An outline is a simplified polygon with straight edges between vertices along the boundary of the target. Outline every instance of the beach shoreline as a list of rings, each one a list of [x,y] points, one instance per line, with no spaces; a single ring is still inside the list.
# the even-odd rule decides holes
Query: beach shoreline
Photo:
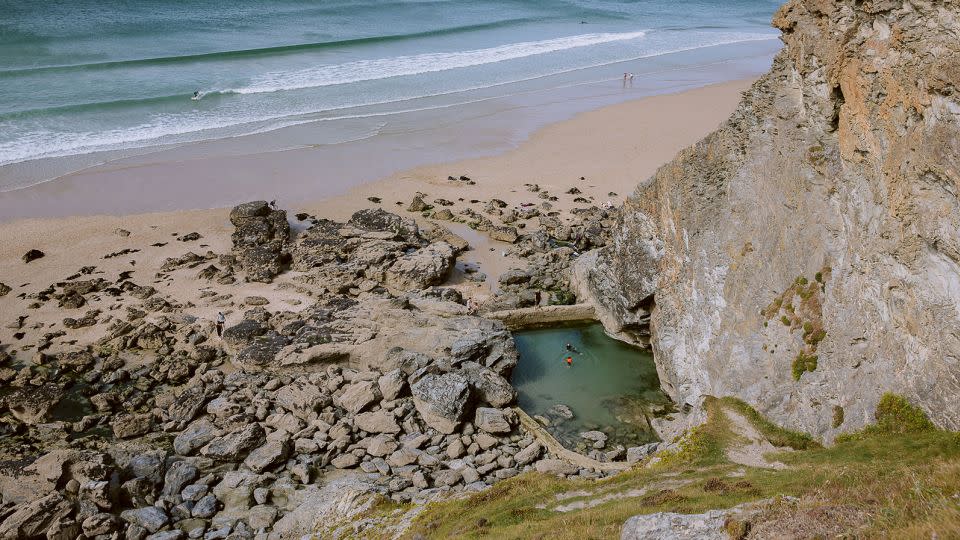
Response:
[[[362,111],[352,120],[327,121],[323,119],[255,134],[116,153],[98,153],[46,158],[0,167],[0,223],[26,218],[135,214],[229,207],[249,199],[275,199],[283,207],[347,194],[356,185],[374,182],[417,167],[492,156],[512,151],[542,129],[585,112],[655,96],[673,94],[732,80],[750,79],[765,71],[780,42],[762,41],[670,54],[644,66],[614,65],[579,74],[567,85],[563,80],[537,81],[537,88],[505,88],[494,94],[447,105],[413,102],[399,107],[410,111]],[[639,69],[632,85],[611,77],[610,71]]]
[[[467,240],[473,249],[462,256],[460,264],[476,268],[488,274],[487,289],[493,289],[497,275],[521,262],[505,255],[507,245],[456,222],[426,219],[421,214],[407,211],[407,206],[418,192],[431,205],[436,199],[450,201],[453,214],[468,208],[481,213],[489,200],[496,197],[512,207],[541,201],[526,183],[556,194],[578,189],[580,203],[572,195],[550,203],[557,212],[566,213],[578,207],[622,202],[634,188],[680,151],[715,129],[734,109],[750,80],[739,80],[677,93],[639,99],[586,112],[540,129],[513,150],[492,156],[422,166],[397,173],[377,181],[354,186],[341,195],[286,206],[296,232],[298,224],[293,215],[300,212],[323,218],[346,221],[355,210],[380,207],[391,212],[441,224]],[[120,215],[76,216],[20,219],[0,224],[0,234],[5,240],[0,248],[0,281],[15,287],[15,292],[0,302],[9,302],[23,284],[61,281],[95,256],[101,268],[130,264],[123,257],[107,260],[102,256],[123,249],[138,249],[135,262],[139,271],[159,268],[166,258],[180,256],[186,247],[173,239],[193,231],[202,234],[201,249],[222,252],[230,251],[229,207],[214,209]],[[25,265],[20,258],[29,249],[40,249],[46,257]],[[279,196],[266,187],[262,196],[268,200]],[[474,184],[448,178],[470,177]],[[131,231],[129,236],[117,236],[116,230]]]

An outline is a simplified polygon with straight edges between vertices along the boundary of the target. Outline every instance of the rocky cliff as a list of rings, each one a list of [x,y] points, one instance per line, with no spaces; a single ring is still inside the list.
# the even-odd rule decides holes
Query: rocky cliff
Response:
[[[773,19],[785,45],[770,70],[746,92],[736,112],[717,131],[681,153],[638,188],[626,205],[613,244],[582,259],[573,272],[580,295],[594,301],[609,331],[652,345],[664,387],[680,403],[696,404],[702,395],[737,395],[775,420],[828,438],[871,422],[878,397],[885,391],[899,392],[918,404],[943,428],[960,429],[960,102],[960,1],[861,0],[792,0]]]

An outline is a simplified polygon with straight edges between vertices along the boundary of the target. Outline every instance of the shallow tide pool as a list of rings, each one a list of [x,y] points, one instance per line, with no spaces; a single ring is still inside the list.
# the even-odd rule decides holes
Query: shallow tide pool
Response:
[[[599,430],[609,435],[608,449],[619,443],[627,447],[658,440],[649,426],[648,417],[669,407],[669,400],[662,392],[651,353],[613,339],[605,334],[602,325],[596,324],[524,331],[513,333],[520,359],[512,374],[512,382],[518,392],[518,401],[521,408],[532,416],[545,418],[548,422],[547,428],[563,445],[575,450],[586,451],[588,442],[580,437],[582,431]],[[568,418],[563,406],[567,406],[574,417]]]

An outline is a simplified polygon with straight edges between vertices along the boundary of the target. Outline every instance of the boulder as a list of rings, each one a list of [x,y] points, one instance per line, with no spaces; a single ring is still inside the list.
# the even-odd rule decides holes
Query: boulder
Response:
[[[438,487],[451,486],[455,485],[462,480],[462,474],[458,470],[444,469],[436,472],[432,475],[433,479],[434,485]]]
[[[127,510],[121,513],[121,518],[128,523],[139,526],[151,533],[156,533],[169,522],[169,518],[165,512],[160,508],[156,506],[147,506],[142,508]]]
[[[272,440],[251,452],[244,461],[245,465],[257,473],[261,473],[275,466],[285,460],[289,453],[289,442],[286,438],[278,440]]]
[[[189,456],[212,440],[215,436],[217,427],[207,418],[201,418],[191,423],[190,425],[174,438],[173,447],[176,453],[185,456]]]
[[[493,434],[504,434],[512,431],[512,424],[516,419],[516,414],[511,410],[505,410],[483,407],[478,407],[475,412],[474,425],[479,429],[485,432]]]
[[[414,242],[419,239],[419,230],[414,220],[390,213],[378,208],[379,209],[366,209],[355,212],[349,220],[349,224],[361,230],[373,232],[386,232],[393,233],[392,237]]]
[[[722,510],[713,510],[700,514],[684,514],[665,512],[633,516],[626,521],[621,530],[621,540],[638,540],[654,538],[669,538],[681,540],[726,540],[729,536],[724,527],[729,512]]]
[[[398,368],[389,371],[383,375],[378,380],[378,386],[384,400],[391,400],[395,399],[401,395],[406,385],[406,379],[402,370]]]
[[[514,458],[518,466],[523,466],[528,464],[540,457],[543,451],[543,447],[540,442],[534,441],[534,442],[525,447],[515,454]]]
[[[367,453],[372,456],[379,457],[385,457],[390,455],[398,449],[398,443],[391,436],[384,434],[380,434],[367,440]]]
[[[474,362],[464,362],[461,371],[467,378],[472,389],[479,400],[497,408],[504,407],[511,404],[516,398],[516,391],[509,381],[492,370]]]
[[[454,373],[448,373],[440,375],[432,374],[427,375],[415,383],[412,387],[414,405],[425,423],[429,426],[444,434],[451,434],[455,432],[463,417],[470,395],[468,380],[462,375]]]
[[[46,255],[43,251],[35,249],[31,249],[25,253],[22,257],[23,263],[29,263],[33,261],[44,257]]]
[[[272,526],[279,516],[279,512],[277,508],[273,506],[263,505],[259,505],[251,508],[248,514],[247,521],[252,529],[257,530],[267,528]]]
[[[164,480],[163,494],[172,497],[180,494],[184,487],[193,482],[199,475],[198,469],[191,463],[184,461],[177,461],[172,464],[167,471]]]
[[[144,540],[181,540],[185,535],[184,531],[178,528],[172,530],[162,531],[146,536]]]
[[[633,465],[643,460],[647,456],[656,451],[659,444],[657,443],[651,443],[636,447],[631,447],[626,450],[626,459],[627,463]]]
[[[332,460],[331,459],[331,464],[335,467],[339,469],[353,468],[359,463],[360,459],[355,455],[351,453],[346,453],[338,456]]]
[[[112,514],[104,513],[99,513],[88,516],[82,523],[81,527],[84,535],[91,538],[100,535],[105,535],[117,530],[120,526],[120,519]]]
[[[386,433],[395,434],[401,431],[400,425],[398,425],[392,412],[385,410],[378,410],[380,411],[362,413],[356,416],[354,421],[354,425],[361,430],[370,433]]]
[[[380,399],[380,395],[377,383],[373,381],[358,381],[349,386],[338,396],[334,397],[334,403],[338,406],[353,414],[357,414]]]
[[[235,325],[226,328],[223,332],[222,339],[224,343],[234,351],[239,351],[251,344],[259,336],[261,336],[267,332],[268,328],[257,321],[248,319],[244,319]]]
[[[406,291],[423,289],[435,285],[441,284],[446,278],[455,261],[455,255],[452,246],[445,242],[436,242],[414,252],[401,257],[387,269],[385,277],[385,284],[392,289]]]
[[[330,398],[321,392],[320,388],[312,384],[291,384],[282,387],[277,390],[275,400],[277,405],[285,409],[301,419],[308,420],[311,412],[330,404]]]
[[[235,206],[230,213],[230,221],[236,227],[232,237],[234,255],[247,275],[248,281],[271,282],[274,277],[282,271],[290,230],[285,211],[272,209],[265,201],[255,201]]]
[[[486,232],[491,239],[508,243],[514,243],[520,238],[517,229],[512,226],[494,226]]]
[[[16,506],[13,510],[0,525],[0,538],[5,539],[43,537],[45,532],[57,521],[69,515],[73,510],[72,504],[56,491],[36,500]]]
[[[532,275],[528,270],[516,269],[511,269],[501,274],[499,278],[499,283],[503,285],[515,285],[527,283],[531,279]]]
[[[193,507],[191,513],[192,517],[199,518],[210,518],[217,512],[218,500],[214,494],[209,494],[202,497]]]
[[[246,371],[256,371],[274,364],[274,361],[278,353],[290,344],[290,338],[272,332],[255,338],[251,344],[242,350],[234,357],[233,362]]]
[[[148,413],[143,414],[124,414],[118,415],[112,424],[113,433],[117,438],[124,439],[140,436],[149,433],[153,427],[153,415]]]
[[[200,451],[204,456],[223,461],[240,461],[253,449],[262,445],[265,440],[265,433],[262,427],[255,422],[225,436],[213,439]]]

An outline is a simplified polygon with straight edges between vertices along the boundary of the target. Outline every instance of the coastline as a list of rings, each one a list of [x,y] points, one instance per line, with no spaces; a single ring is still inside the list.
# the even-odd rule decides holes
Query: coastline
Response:
[[[549,125],[512,150],[493,156],[429,165],[407,170],[371,183],[354,186],[341,195],[287,206],[291,216],[299,211],[331,219],[345,219],[358,209],[374,207],[428,221],[406,209],[414,195],[423,192],[428,203],[440,197],[455,202],[454,212],[465,207],[481,212],[488,199],[496,197],[513,207],[524,202],[541,202],[523,184],[537,184],[555,194],[575,187],[596,206],[608,200],[618,204],[641,182],[680,151],[709,133],[732,112],[751,80],[739,80],[676,93],[643,98],[578,114],[574,118]],[[13,293],[0,300],[0,306],[12,303],[22,283],[59,282],[95,257],[101,271],[129,268],[128,258],[102,259],[103,255],[123,249],[142,249],[136,255],[136,270],[157,270],[166,258],[180,256],[188,247],[174,238],[191,232],[201,233],[200,249],[223,253],[230,250],[229,207],[116,216],[104,215],[22,219],[0,224],[0,237],[7,239],[0,248],[0,280],[15,288]],[[489,276],[485,293],[489,294],[495,285],[495,277],[519,261],[502,254],[507,245],[493,240],[459,223],[439,222],[469,242],[472,248],[461,257],[461,265],[476,265]],[[28,249],[39,249],[47,253],[44,258],[25,265],[20,258]],[[569,195],[551,203],[562,214],[577,206]],[[449,175],[471,177],[477,185],[447,181]],[[131,231],[129,238],[115,235],[116,228]],[[19,312],[27,303],[23,305],[3,310],[9,313]],[[372,203],[368,197],[381,197],[382,204]],[[264,198],[274,198],[269,190],[264,189]],[[190,295],[185,291],[184,301],[191,301]]]
[[[590,69],[582,73],[532,82],[526,87],[509,86],[479,95],[450,96],[441,102],[419,100],[387,109],[353,111],[342,120],[322,119],[254,134],[149,148],[42,159],[0,167],[0,223],[24,218],[132,214],[229,207],[251,199],[276,199],[281,208],[342,195],[356,185],[373,182],[416,167],[498,155],[515,149],[539,130],[584,112],[654,96],[671,94],[733,80],[754,78],[766,70],[780,42],[767,40],[670,54],[637,64],[626,63]],[[623,85],[615,75],[617,70],[638,72],[634,85]]]

